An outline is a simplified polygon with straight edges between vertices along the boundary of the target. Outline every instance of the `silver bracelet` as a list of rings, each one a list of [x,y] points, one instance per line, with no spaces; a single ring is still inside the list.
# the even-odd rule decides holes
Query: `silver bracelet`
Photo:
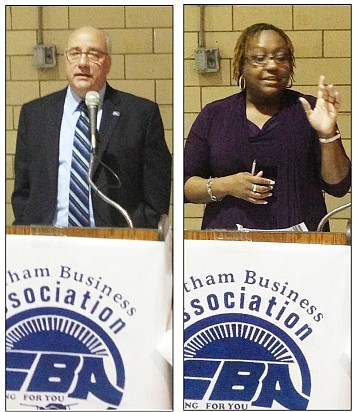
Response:
[[[216,202],[218,202],[222,200],[222,198],[218,199],[214,194],[213,196],[212,187],[212,183],[214,178],[210,177],[207,182],[207,191],[211,199],[211,201]]]
[[[332,142],[341,138],[341,137],[340,133],[337,133],[336,135],[332,137],[327,139],[321,138],[319,138],[320,143],[324,143],[323,144]]]

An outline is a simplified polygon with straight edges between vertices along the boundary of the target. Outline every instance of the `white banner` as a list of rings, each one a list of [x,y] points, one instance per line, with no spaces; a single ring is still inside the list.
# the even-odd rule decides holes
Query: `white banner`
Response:
[[[74,410],[105,410],[109,409],[157,411],[171,409],[171,367],[158,349],[167,329],[171,306],[171,257],[170,242],[62,237],[7,235],[6,313],[6,396],[7,410],[69,409]]]
[[[350,246],[312,245],[210,240],[185,240],[184,306],[184,410],[264,410],[268,409],[313,410],[351,410],[351,321]]]

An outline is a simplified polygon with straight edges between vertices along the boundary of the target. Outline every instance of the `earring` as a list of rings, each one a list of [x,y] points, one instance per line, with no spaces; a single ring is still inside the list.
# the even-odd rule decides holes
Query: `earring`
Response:
[[[244,90],[246,86],[246,84],[245,79],[243,75],[240,75],[239,79],[238,77],[238,86],[240,86],[241,90]]]
[[[289,83],[286,87],[286,88],[290,89],[293,85],[293,78],[291,77],[290,76]]]

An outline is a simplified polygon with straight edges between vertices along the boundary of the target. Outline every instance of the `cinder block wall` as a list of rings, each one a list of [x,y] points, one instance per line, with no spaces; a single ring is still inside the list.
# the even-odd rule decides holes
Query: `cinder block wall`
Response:
[[[342,106],[338,121],[347,153],[351,157],[351,5],[328,6],[290,5],[276,6],[256,5],[225,5],[217,6],[205,5],[205,46],[211,48],[219,48],[221,60],[219,73],[200,74],[195,70],[194,51],[199,44],[200,24],[200,5],[185,5],[184,10],[184,138],[185,140],[195,118],[205,104],[240,91],[232,77],[232,57],[235,44],[242,30],[255,23],[262,22],[272,23],[286,31],[293,43],[295,50],[296,64],[294,89],[317,96],[317,86],[320,74],[325,74],[327,81],[336,85],[342,98]],[[184,210],[185,230],[196,230],[200,229],[204,205],[186,204]],[[333,232],[345,232],[352,209],[348,208],[329,221]],[[349,194],[342,198],[335,198],[325,195],[329,211],[351,201],[351,195]]]
[[[14,182],[14,170],[13,166],[19,113],[23,103],[61,89],[67,85],[65,70],[64,54],[67,37],[72,30],[83,26],[90,25],[106,30],[111,35],[113,48],[112,67],[108,80],[113,87],[156,101],[159,105],[164,124],[167,144],[172,153],[172,58],[173,54],[172,35],[173,14],[171,6],[42,6],[43,44],[55,44],[57,52],[57,67],[38,71],[33,64],[33,47],[37,44],[38,22],[38,6],[6,6],[6,224],[13,224],[13,215],[10,200]]]

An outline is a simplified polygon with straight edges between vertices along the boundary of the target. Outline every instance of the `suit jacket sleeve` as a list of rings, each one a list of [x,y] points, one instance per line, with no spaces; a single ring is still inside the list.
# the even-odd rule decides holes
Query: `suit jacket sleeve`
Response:
[[[28,155],[26,139],[26,134],[24,118],[24,110],[22,107],[20,114],[16,145],[15,168],[15,184],[14,191],[12,195],[12,205],[15,219],[14,224],[27,224],[24,220],[24,212],[26,208],[29,196],[30,185],[29,182],[28,159]]]
[[[146,219],[147,227],[157,227],[159,218],[163,214],[168,214],[170,199],[171,177],[171,157],[165,142],[164,130],[158,106],[154,104],[146,134],[144,153],[144,208],[144,214]]]

